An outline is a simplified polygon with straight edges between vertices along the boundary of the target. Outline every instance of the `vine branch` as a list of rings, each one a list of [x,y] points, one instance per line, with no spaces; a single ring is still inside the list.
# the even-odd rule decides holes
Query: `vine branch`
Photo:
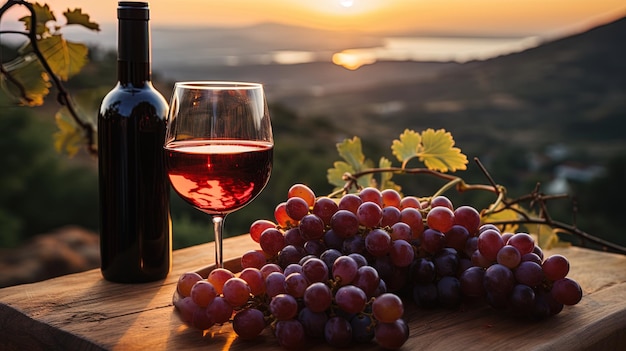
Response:
[[[37,29],[37,14],[32,4],[27,1],[21,0],[8,0],[0,9],[0,19],[5,12],[13,6],[18,5],[24,6],[30,11],[31,23],[29,32],[18,32],[12,31],[9,33],[17,34],[17,33],[26,35],[31,43],[33,52],[36,56],[51,79],[58,92],[57,99],[58,103],[66,107],[74,121],[82,129],[87,141],[87,150],[93,156],[97,155],[97,147],[94,139],[95,127],[90,123],[82,120],[77,112],[74,104],[69,93],[65,88],[61,81],[52,69],[38,46]],[[26,95],[23,85],[15,79],[5,70],[2,64],[2,68],[1,72],[14,84],[18,87],[23,97],[29,102],[31,100]]]

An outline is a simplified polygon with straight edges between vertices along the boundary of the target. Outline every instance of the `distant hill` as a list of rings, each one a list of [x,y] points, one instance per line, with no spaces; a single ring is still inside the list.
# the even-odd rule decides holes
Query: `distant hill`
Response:
[[[538,47],[521,52],[484,61],[449,66],[404,82],[383,84],[347,89],[322,96],[292,96],[283,101],[304,114],[326,115],[356,135],[385,140],[395,137],[404,129],[444,128],[452,132],[456,139],[469,149],[479,150],[500,145],[518,144],[530,149],[557,143],[579,148],[594,155],[606,155],[626,149],[626,36],[626,17],[580,34],[546,43]],[[416,66],[398,64],[397,68],[409,78]],[[378,74],[376,66],[385,67],[386,62],[359,69]]]

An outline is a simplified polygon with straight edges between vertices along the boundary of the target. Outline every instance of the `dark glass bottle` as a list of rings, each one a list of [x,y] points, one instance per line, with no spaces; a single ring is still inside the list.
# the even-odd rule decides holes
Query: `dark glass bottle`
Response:
[[[124,2],[118,2],[118,84],[103,98],[98,117],[98,139],[101,270],[105,280],[126,283],[137,283],[158,280],[166,277],[171,268],[171,221],[169,205],[169,185],[165,168],[163,146],[168,105],[163,96],[152,86],[151,79],[149,9],[147,2]]]

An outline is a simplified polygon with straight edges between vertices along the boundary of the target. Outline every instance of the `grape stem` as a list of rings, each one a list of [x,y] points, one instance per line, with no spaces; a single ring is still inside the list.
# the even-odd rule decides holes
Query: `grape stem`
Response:
[[[490,220],[486,223],[503,226],[508,225],[535,224],[548,226],[558,231],[579,237],[583,240],[583,244],[590,242],[601,246],[604,251],[611,251],[626,255],[626,247],[610,242],[590,234],[575,226],[577,209],[574,202],[573,210],[574,216],[574,224],[568,224],[552,219],[547,208],[547,202],[560,199],[571,198],[566,194],[547,195],[540,192],[540,183],[537,183],[532,192],[514,199],[507,198],[505,187],[496,183],[487,170],[478,158],[473,158],[490,184],[468,184],[460,177],[425,168],[409,168],[395,167],[373,168],[353,173],[345,172],[342,178],[346,182],[344,186],[328,195],[332,198],[348,193],[352,189],[361,190],[362,186],[358,185],[358,179],[366,175],[383,173],[404,174],[423,174],[432,176],[449,181],[428,198],[430,199],[443,194],[453,188],[460,193],[472,190],[488,191],[497,194],[496,200],[489,208],[481,211],[481,217],[505,211],[513,211],[518,214],[518,218],[509,220]],[[530,209],[538,208],[539,216],[531,216],[521,205],[526,204]],[[421,210],[426,212],[431,208],[427,207]]]

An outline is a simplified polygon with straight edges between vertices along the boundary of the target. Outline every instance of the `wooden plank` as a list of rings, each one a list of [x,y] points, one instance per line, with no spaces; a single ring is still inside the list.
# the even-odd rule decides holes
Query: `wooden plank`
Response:
[[[213,263],[213,244],[207,244],[176,251],[174,255],[173,271],[164,281],[133,285],[111,283],[102,279],[98,269],[41,282],[0,289],[0,349],[81,349],[88,350],[109,349],[132,350],[148,349],[161,350],[186,350],[210,347],[234,350],[269,350],[279,347],[268,328],[261,337],[253,342],[237,340],[229,325],[213,329],[205,335],[182,325],[170,301],[179,275],[187,271],[194,271]],[[471,306],[458,310],[440,310],[425,311],[407,305],[407,316],[411,331],[411,338],[402,349],[458,349],[461,344],[464,349],[564,349],[590,349],[600,346],[610,347],[626,340],[626,299],[626,256],[605,253],[572,247],[555,249],[546,254],[559,253],[569,258],[571,265],[570,275],[583,286],[585,296],[579,305],[565,308],[559,315],[542,322],[522,321],[500,314],[487,306]],[[247,250],[259,247],[245,235],[225,240],[224,257],[237,257]],[[378,349],[375,344],[358,346],[366,351]],[[321,343],[317,349],[331,350],[326,344]]]

